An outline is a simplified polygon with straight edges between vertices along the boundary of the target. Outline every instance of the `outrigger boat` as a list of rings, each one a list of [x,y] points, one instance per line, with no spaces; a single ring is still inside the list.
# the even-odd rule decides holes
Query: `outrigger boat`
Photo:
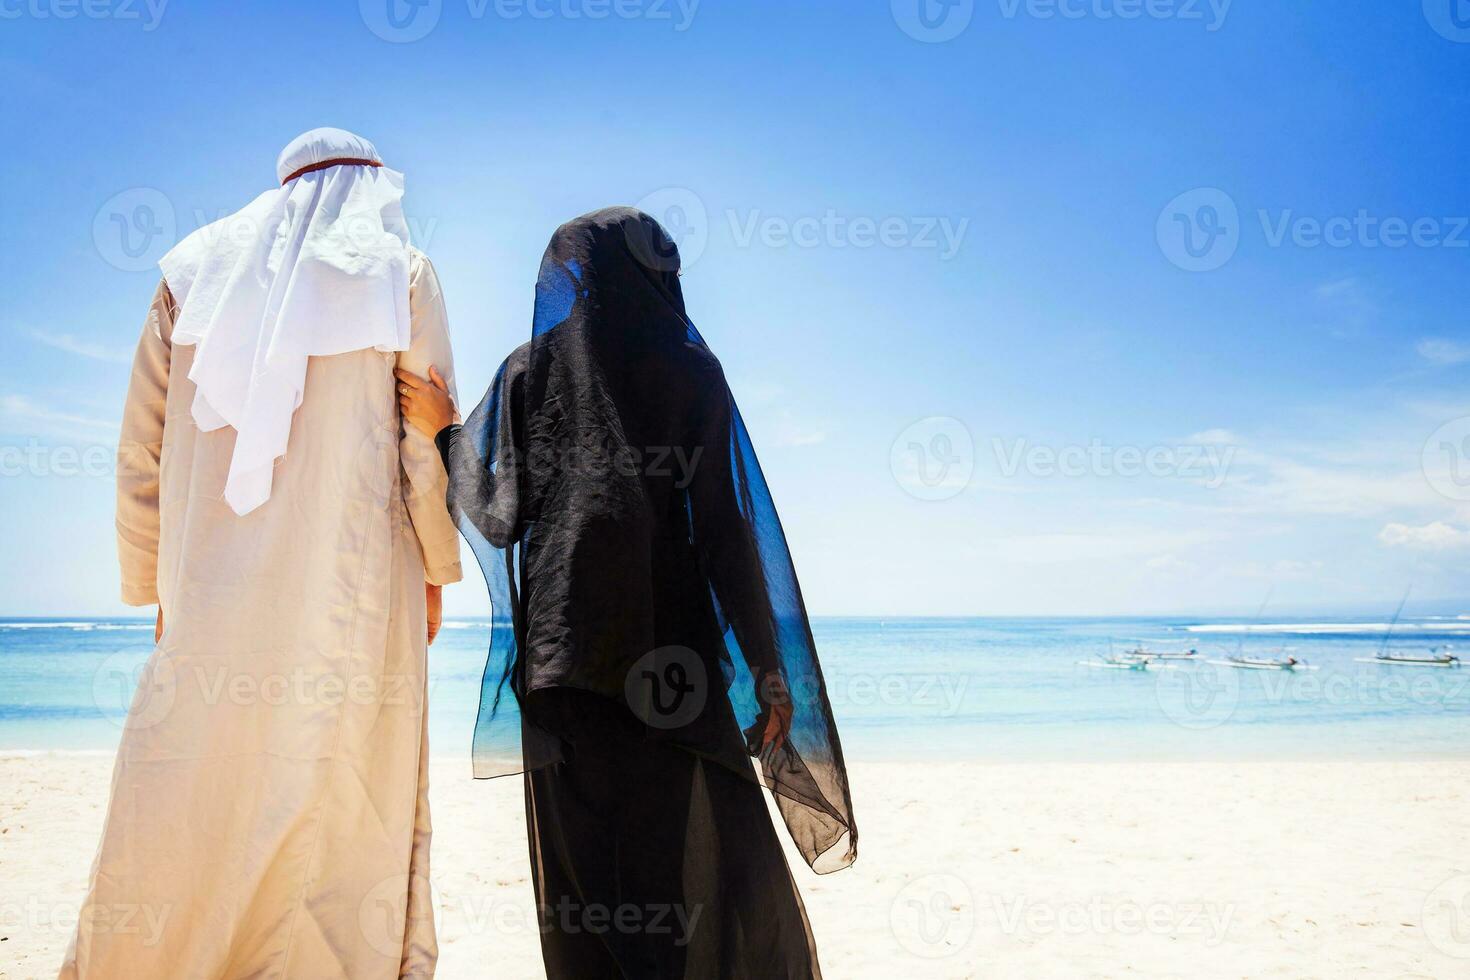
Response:
[[[1385,633],[1379,652],[1372,658],[1355,658],[1357,662],[1419,667],[1452,668],[1460,666],[1461,662],[1459,658],[1450,654],[1448,646],[1432,648],[1425,655],[1393,654],[1388,649],[1392,630],[1396,625],[1408,597],[1407,591]]]
[[[1197,650],[1192,648],[1185,651],[1174,651],[1168,652],[1150,651],[1141,646],[1125,652],[1120,657],[1137,660],[1192,660],[1197,659],[1199,655]]]
[[[1078,661],[1076,665],[1093,668],[1140,671],[1153,670],[1167,670],[1178,669],[1173,665],[1156,663],[1151,659],[1125,655],[1121,656],[1109,656],[1100,660]]]
[[[1156,660],[1165,659],[1165,655],[1153,653],[1144,650],[1141,644],[1133,650],[1118,654],[1114,652],[1112,642],[1109,640],[1109,653],[1094,660],[1078,661],[1077,665],[1091,668],[1139,671],[1170,669],[1178,669],[1173,665],[1157,663]]]
[[[1461,660],[1448,652],[1448,648],[1434,648],[1424,655],[1390,654],[1386,650],[1371,658],[1356,658],[1356,662],[1423,667],[1452,668],[1461,666]]]
[[[1211,664],[1243,669],[1289,671],[1306,670],[1313,670],[1317,668],[1293,657],[1279,658],[1242,656],[1232,656],[1222,661],[1217,660],[1207,661]]]
[[[1242,651],[1243,645],[1241,641],[1237,641],[1237,653],[1222,660],[1207,660],[1207,664],[1242,669],[1286,671],[1313,670],[1318,668],[1309,665],[1293,656],[1281,657],[1247,656]],[[1269,589],[1251,625],[1258,624],[1271,597]]]

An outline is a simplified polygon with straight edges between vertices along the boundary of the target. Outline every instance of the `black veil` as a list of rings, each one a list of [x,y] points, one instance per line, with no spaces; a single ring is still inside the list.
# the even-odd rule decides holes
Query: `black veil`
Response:
[[[595,739],[606,724],[694,752],[769,786],[799,851],[819,873],[846,867],[855,857],[857,836],[840,743],[790,553],[751,441],[717,361],[684,311],[677,248],[657,221],[633,209],[613,208],[586,215],[559,228],[545,253],[538,278],[532,339],[509,356],[450,451],[450,503],[490,585],[493,623],[473,750],[476,777],[495,777],[554,764],[581,738]],[[761,744],[771,714],[790,716],[789,735]],[[760,778],[749,760],[758,754]]]

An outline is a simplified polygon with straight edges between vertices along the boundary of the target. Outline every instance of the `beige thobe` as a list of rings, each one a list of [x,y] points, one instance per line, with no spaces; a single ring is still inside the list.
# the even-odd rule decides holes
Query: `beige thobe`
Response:
[[[445,505],[445,475],[433,441],[400,423],[393,370],[398,364],[423,376],[431,363],[453,376],[444,308],[433,267],[415,251],[411,268],[412,348],[396,355],[369,350],[311,360],[285,457],[276,464],[271,499],[245,517],[235,515],[222,498],[234,440],[233,429],[200,432],[190,414],[195,389],[188,376],[195,348],[170,344],[176,309],[165,285],[159,285],[139,342],[121,431],[117,517],[124,600],[133,605],[161,604],[166,629],[138,684],[118,754],[106,820],[81,924],[60,976],[104,980],[231,980],[430,977],[438,955],[428,891],[425,581],[442,585],[460,579],[458,539]]]

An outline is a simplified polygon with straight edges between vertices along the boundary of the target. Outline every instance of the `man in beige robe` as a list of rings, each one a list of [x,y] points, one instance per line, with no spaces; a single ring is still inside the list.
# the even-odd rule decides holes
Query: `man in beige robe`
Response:
[[[191,414],[197,389],[189,377],[199,347],[175,344],[179,307],[166,281],[158,286],[138,344],[121,432],[117,524],[125,602],[158,606],[162,634],[137,689],[118,753],[106,822],[78,932],[60,976],[109,980],[231,980],[431,977],[437,954],[428,881],[426,640],[437,624],[437,589],[460,578],[458,538],[445,506],[445,473],[431,440],[400,422],[393,371],[398,365],[422,374],[452,366],[444,305],[432,265],[410,248],[407,303],[412,337],[405,350],[366,349],[309,359],[299,406],[290,417],[289,449],[272,470],[268,500],[241,516],[223,499],[237,434],[229,427],[204,431]]]

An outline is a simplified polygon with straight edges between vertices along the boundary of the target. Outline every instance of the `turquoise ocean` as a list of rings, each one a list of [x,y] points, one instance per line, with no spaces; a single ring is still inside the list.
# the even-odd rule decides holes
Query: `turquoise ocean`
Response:
[[[1201,618],[819,618],[812,623],[847,756],[851,760],[964,759],[992,761],[1289,758],[1470,758],[1470,665],[1454,669],[1394,667],[1358,662],[1379,652],[1420,653],[1443,646],[1470,660],[1470,616],[1445,616],[1389,624],[1374,616],[1259,621]],[[130,692],[152,647],[151,621],[0,618],[0,750],[109,750],[117,744]],[[436,755],[468,755],[489,629],[486,620],[451,620],[430,652],[430,743]],[[1164,652],[1196,649],[1201,657],[1166,670],[1126,671],[1082,666],[1139,645]],[[1239,655],[1293,656],[1313,669],[1293,672],[1239,670],[1211,663]]]

